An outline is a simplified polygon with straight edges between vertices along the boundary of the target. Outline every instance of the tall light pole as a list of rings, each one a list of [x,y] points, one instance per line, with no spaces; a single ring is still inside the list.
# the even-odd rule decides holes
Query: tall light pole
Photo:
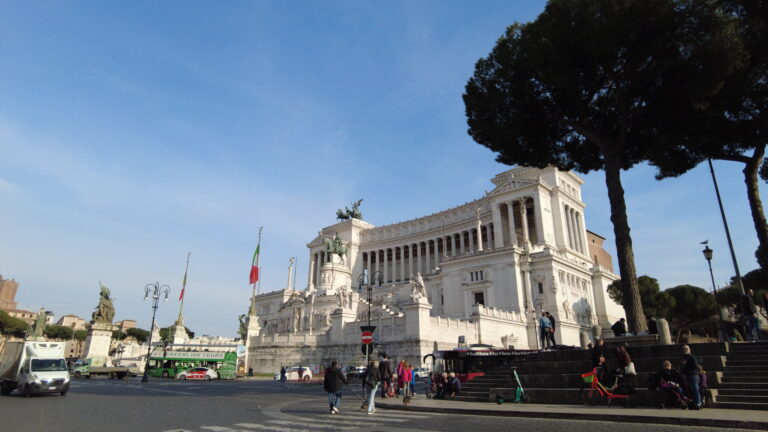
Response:
[[[725,340],[725,336],[724,332],[723,325],[722,309],[718,303],[717,298],[717,288],[714,280],[713,273],[711,265],[711,261],[713,256],[713,250],[709,246],[705,244],[705,248],[702,252],[706,260],[707,260],[712,283],[715,302],[718,312],[718,324],[719,329],[718,334],[718,340]]]
[[[152,333],[155,326],[155,318],[158,307],[159,300],[162,294],[164,297],[164,301],[167,301],[170,291],[170,287],[167,285],[160,285],[158,281],[153,284],[147,284],[145,287],[145,295],[144,300],[146,301],[149,297],[151,295],[153,303],[152,308],[153,310],[152,321],[148,343],[148,349],[144,371],[141,381],[143,383],[148,382],[148,372],[151,353]]]
[[[373,332],[375,328],[371,328],[371,313],[372,295],[373,287],[371,283],[371,280],[368,276],[367,268],[365,269],[358,279],[358,291],[365,289],[367,290],[367,301],[368,305],[367,316],[367,329],[361,329],[364,331],[368,331]],[[377,270],[372,276],[378,287],[381,288],[383,281],[383,273]],[[366,367],[370,362],[370,356],[372,349],[371,344],[368,344],[366,351]]]
[[[746,294],[735,254],[730,232],[721,197],[713,166],[711,159],[707,159],[709,166],[715,190],[721,215],[723,222],[727,240],[736,276],[737,285],[740,289],[742,295]]]

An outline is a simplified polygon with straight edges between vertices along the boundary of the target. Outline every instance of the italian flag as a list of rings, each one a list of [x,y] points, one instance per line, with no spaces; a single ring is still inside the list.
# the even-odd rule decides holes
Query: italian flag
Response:
[[[259,242],[253,256],[252,263],[250,272],[249,283],[254,285],[258,280],[259,272],[258,263],[260,244]]]
[[[183,301],[185,290],[186,285],[187,281],[187,272],[185,269],[185,273],[183,279],[182,285],[182,289],[180,294],[179,301]]]

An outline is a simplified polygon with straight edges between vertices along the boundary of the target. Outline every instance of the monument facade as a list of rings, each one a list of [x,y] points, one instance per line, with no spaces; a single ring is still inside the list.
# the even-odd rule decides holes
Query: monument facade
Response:
[[[360,325],[366,325],[370,307],[376,352],[420,364],[423,356],[437,349],[455,348],[461,335],[467,344],[478,343],[522,349],[538,349],[537,318],[543,310],[551,313],[558,322],[557,343],[578,346],[593,338],[593,329],[607,327],[624,315],[623,309],[609,298],[605,288],[619,277],[612,272],[610,256],[602,248],[602,238],[586,230],[581,192],[582,178],[551,167],[543,169],[520,167],[498,174],[492,181],[495,187],[481,198],[438,213],[379,227],[362,220],[358,201],[351,211],[339,212],[340,222],[325,228],[309,243],[309,267],[307,285],[303,291],[283,290],[257,295],[255,311],[241,327],[246,339],[248,366],[259,372],[274,372],[282,364],[318,364],[336,360],[344,364],[360,364]],[[372,300],[369,304],[366,289],[359,290],[361,283],[373,285]]]

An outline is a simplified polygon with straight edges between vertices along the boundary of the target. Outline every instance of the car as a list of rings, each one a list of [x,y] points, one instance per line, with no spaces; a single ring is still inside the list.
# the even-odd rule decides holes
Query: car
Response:
[[[414,368],[412,372],[416,380],[422,380],[426,379],[429,375],[430,371],[428,368],[420,367],[422,368]]]
[[[176,375],[176,379],[183,380],[205,380],[218,379],[218,373],[214,370],[209,368],[203,367],[198,367],[196,368],[192,368],[185,371],[181,372]]]
[[[302,380],[307,381],[312,380],[312,374],[311,370],[307,367],[301,367],[296,366],[292,367],[286,368],[286,376],[287,380],[292,380],[299,381],[299,369],[303,369]],[[280,380],[280,372],[276,372],[274,376],[274,380]]]
[[[349,378],[360,378],[364,375],[366,371],[366,367],[364,366],[349,366],[346,370],[346,377]]]

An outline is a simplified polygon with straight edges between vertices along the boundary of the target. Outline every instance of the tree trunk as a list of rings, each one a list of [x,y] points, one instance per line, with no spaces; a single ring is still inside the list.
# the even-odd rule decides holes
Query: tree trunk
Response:
[[[747,188],[747,195],[750,208],[759,243],[755,255],[760,266],[764,271],[768,269],[768,226],[764,212],[759,192],[758,173],[760,167],[762,163],[765,150],[765,145],[756,148],[752,156],[746,164],[743,170],[745,183]]]
[[[606,181],[611,210],[611,220],[613,224],[617,251],[623,297],[623,305],[625,310],[629,332],[636,334],[647,331],[647,326],[640,297],[634,261],[634,256],[624,197],[624,192],[620,177],[621,166],[617,157],[606,153],[604,158]]]

